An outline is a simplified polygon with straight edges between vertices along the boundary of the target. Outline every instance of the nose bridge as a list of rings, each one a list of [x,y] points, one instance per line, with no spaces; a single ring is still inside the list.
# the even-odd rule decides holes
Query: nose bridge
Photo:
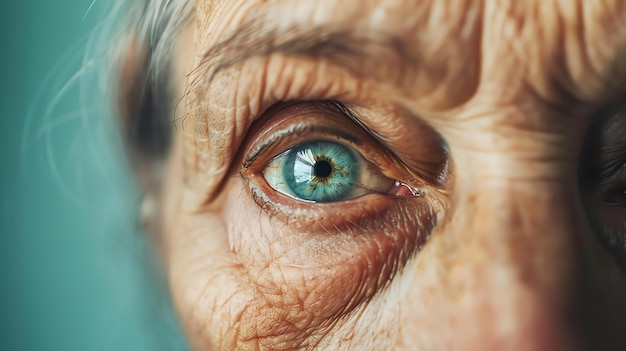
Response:
[[[454,215],[461,226],[451,231],[454,248],[451,253],[458,258],[447,256],[448,263],[458,270],[458,274],[449,276],[451,288],[463,286],[470,298],[463,307],[467,313],[477,315],[484,311],[492,311],[485,316],[485,324],[504,339],[524,338],[524,343],[535,343],[536,349],[558,349],[557,344],[549,345],[550,339],[561,334],[563,326],[569,321],[568,306],[573,284],[572,277],[575,270],[574,240],[578,226],[571,220],[577,218],[577,201],[570,186],[557,181],[524,180],[514,179],[485,180],[459,198],[459,205]],[[477,335],[487,331],[478,329]]]
[[[570,220],[577,217],[578,208],[576,195],[567,184],[551,181],[517,181],[500,178],[478,182],[471,188],[459,191],[447,222],[433,237],[405,278],[404,302],[418,310],[404,315],[405,333],[410,326],[419,327],[420,323],[415,316],[421,313],[437,315],[437,323],[451,328],[450,340],[438,346],[444,349],[517,350],[516,345],[521,349],[548,350],[575,349],[575,340],[566,337],[575,326],[569,314],[575,268],[574,239],[578,225]],[[424,305],[411,304],[417,294]],[[437,312],[429,311],[430,306],[436,306]]]
[[[569,150],[576,149],[570,139],[543,126],[545,131],[512,132],[516,129],[502,121],[499,130],[506,131],[506,136],[496,134],[489,128],[473,136],[480,136],[483,140],[473,139],[475,145],[486,145],[484,150],[459,151],[451,210],[448,214],[449,227],[444,229],[448,250],[444,260],[454,267],[462,262],[460,270],[467,270],[467,275],[496,289],[510,289],[511,300],[518,296],[535,294],[543,298],[559,294],[561,289],[570,284],[572,271],[576,269],[575,245],[582,227],[580,220],[585,215],[581,212],[576,176],[576,165]],[[498,295],[491,301],[505,301],[508,297]],[[503,114],[519,121],[519,112],[512,115]]]
[[[502,283],[503,274],[507,275],[508,284],[523,285],[530,289],[562,285],[562,281],[573,262],[573,244],[579,225],[572,220],[580,218],[575,188],[557,181],[519,180],[496,179],[479,182],[475,188],[460,195],[455,210],[453,223],[460,227],[449,232],[454,245],[454,250],[459,254],[477,258],[477,262],[488,262],[485,274],[501,277],[494,284]]]

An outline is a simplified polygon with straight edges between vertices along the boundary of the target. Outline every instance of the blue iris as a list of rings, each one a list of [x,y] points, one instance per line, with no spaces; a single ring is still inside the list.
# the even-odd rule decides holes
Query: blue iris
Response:
[[[283,164],[282,170],[286,184],[297,198],[317,202],[324,202],[341,201],[350,196],[359,178],[360,169],[357,157],[351,149],[341,144],[328,141],[315,141],[298,146],[289,151]]]

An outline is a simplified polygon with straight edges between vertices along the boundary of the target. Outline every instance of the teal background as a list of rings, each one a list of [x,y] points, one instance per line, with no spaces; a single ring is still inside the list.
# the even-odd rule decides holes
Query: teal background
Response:
[[[186,350],[183,339],[172,312],[162,279],[154,267],[151,251],[137,223],[138,198],[121,156],[123,152],[107,107],[110,100],[105,95],[107,74],[102,34],[108,32],[106,17],[113,1],[97,1],[88,13],[92,0],[21,0],[3,1],[0,7],[0,31],[2,45],[0,129],[0,350]]]

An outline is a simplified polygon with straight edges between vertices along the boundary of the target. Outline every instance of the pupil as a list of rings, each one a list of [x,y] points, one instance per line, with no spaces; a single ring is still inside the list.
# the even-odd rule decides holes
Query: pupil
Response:
[[[323,161],[318,161],[314,166],[314,175],[317,177],[324,178],[329,177],[332,171],[332,167],[330,163],[326,161],[322,160]]]

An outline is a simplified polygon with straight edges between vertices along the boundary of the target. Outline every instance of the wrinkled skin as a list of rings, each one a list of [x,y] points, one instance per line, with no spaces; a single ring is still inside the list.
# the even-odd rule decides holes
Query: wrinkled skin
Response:
[[[601,145],[605,138],[626,149],[624,117],[605,129],[606,108],[626,94],[626,10],[620,1],[321,1],[197,1],[194,20],[179,40],[172,77],[181,100],[158,219],[163,233],[163,251],[173,299],[193,349],[200,350],[310,350],[626,350],[626,281],[622,233],[626,214],[623,205],[605,205],[601,185],[586,182],[585,164],[601,158],[585,142],[597,128]],[[264,179],[263,168],[276,154],[311,137],[300,133],[277,143],[251,160],[251,153],[277,132],[294,124],[328,126],[323,137],[356,136],[362,141],[352,147],[385,176],[421,190],[418,196],[371,194],[335,203],[315,204],[299,201],[275,191]],[[362,122],[360,126],[321,102],[340,101]],[[309,45],[310,41],[335,38],[350,49],[337,53],[331,44]],[[230,35],[252,27],[246,36]]]

